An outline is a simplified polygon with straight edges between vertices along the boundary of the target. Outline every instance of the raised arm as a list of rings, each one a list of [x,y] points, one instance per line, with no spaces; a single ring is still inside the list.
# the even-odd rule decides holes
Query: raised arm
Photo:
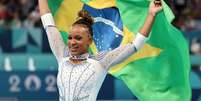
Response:
[[[116,48],[116,49],[113,50],[108,52],[98,54],[97,56],[100,62],[107,68],[117,64],[125,60],[130,56],[133,54],[143,46],[147,38],[148,37],[151,30],[151,28],[155,18],[155,16],[161,9],[162,11],[162,6],[160,1],[156,0],[155,0],[155,4],[153,0],[150,4],[148,15],[146,19],[144,24],[139,31],[139,32],[136,36],[136,37],[133,41],[133,42]]]
[[[148,15],[144,24],[141,28],[139,32],[139,34],[140,32],[143,36],[148,37],[151,30],[152,25],[154,21],[154,19],[157,13],[162,10],[162,4],[160,0],[154,0],[150,3],[149,8],[149,10]]]
[[[65,48],[65,43],[64,43],[61,35],[59,31],[56,27],[52,14],[51,15],[50,10],[48,6],[48,1],[46,0],[38,0],[40,13],[42,22],[47,34],[48,39],[50,46],[51,49],[57,60],[58,61],[60,61],[62,58],[64,54],[64,51],[68,51],[63,49]]]

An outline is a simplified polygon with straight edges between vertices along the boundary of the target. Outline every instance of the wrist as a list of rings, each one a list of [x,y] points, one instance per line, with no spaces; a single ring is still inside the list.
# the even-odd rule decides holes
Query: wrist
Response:
[[[43,14],[41,17],[41,20],[44,27],[45,28],[48,26],[55,26],[55,23],[53,17],[51,13],[45,13],[47,14]]]
[[[144,46],[142,45],[144,45],[148,38],[143,35],[144,34],[138,33],[137,34],[135,40],[132,42],[136,48],[138,50]]]
[[[150,12],[148,14],[149,17],[153,17],[153,19],[156,15],[156,13]]]

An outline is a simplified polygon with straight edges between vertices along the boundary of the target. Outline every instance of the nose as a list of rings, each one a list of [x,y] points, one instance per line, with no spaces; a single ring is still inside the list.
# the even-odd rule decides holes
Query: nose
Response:
[[[70,40],[69,40],[72,46],[73,45],[74,45],[78,42],[74,39]]]

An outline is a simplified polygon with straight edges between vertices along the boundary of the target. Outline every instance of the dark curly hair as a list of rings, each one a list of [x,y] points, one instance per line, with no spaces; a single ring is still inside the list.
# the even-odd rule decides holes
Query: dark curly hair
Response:
[[[78,24],[82,25],[87,28],[88,28],[90,35],[93,36],[93,33],[92,26],[94,22],[94,20],[88,11],[84,10],[82,10],[78,12],[78,15],[77,20],[74,24],[73,22],[73,26]]]

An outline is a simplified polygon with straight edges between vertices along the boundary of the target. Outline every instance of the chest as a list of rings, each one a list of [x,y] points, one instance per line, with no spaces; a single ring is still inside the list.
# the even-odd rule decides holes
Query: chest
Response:
[[[107,73],[99,63],[95,61],[86,61],[80,64],[73,64],[68,61],[61,63],[60,68],[57,79],[58,78],[60,82],[60,85],[66,88],[74,88],[74,87],[78,88],[85,87],[86,89],[90,89],[96,82],[103,78],[104,78]]]
[[[89,97],[92,93],[93,91],[93,94],[97,94],[104,79],[107,73],[107,71],[101,67],[100,63],[97,61],[88,59],[87,61],[80,64],[75,64],[77,65],[71,64],[69,61],[61,63],[59,67],[59,70],[57,78],[57,83],[60,93],[61,96],[62,94],[72,96],[67,98],[77,98],[82,99],[80,98],[85,98]]]
[[[86,83],[92,82],[95,78],[97,74],[97,70],[96,72],[95,67],[93,64],[87,62],[85,63],[74,65],[68,62],[66,62],[61,65],[61,71],[59,73],[60,78],[62,82],[63,86],[72,85],[76,85],[76,86],[85,84]]]

